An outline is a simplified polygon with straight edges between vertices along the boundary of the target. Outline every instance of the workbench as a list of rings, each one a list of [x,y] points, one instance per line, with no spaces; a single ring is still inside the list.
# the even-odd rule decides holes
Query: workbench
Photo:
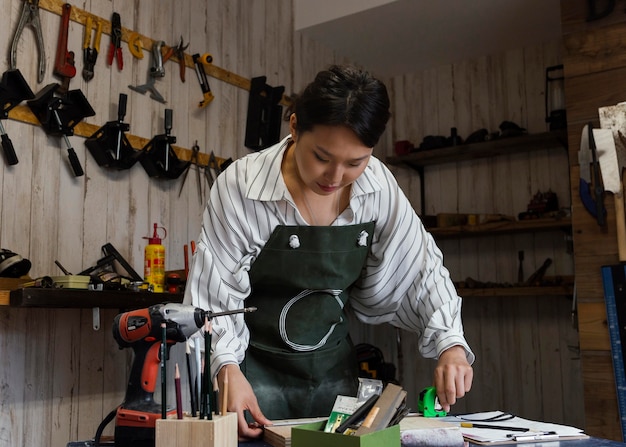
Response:
[[[596,438],[592,438],[581,440],[555,441],[532,443],[524,443],[525,446],[540,447],[613,447],[626,446],[626,444],[619,442]],[[239,442],[237,447],[272,447],[271,445],[261,441],[250,441],[246,442]],[[470,443],[469,445],[473,447],[478,447],[478,444]]]

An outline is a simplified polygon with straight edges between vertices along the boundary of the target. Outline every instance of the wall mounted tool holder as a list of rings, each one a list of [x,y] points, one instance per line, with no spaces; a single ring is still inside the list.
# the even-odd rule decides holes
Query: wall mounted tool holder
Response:
[[[54,95],[61,85],[57,83],[53,83],[48,85],[38,92],[34,99],[27,101],[28,105],[37,118],[47,134],[57,136],[62,136],[67,147],[69,159],[75,176],[82,176],[84,173],[79,160],[67,137],[73,135],[74,127],[86,117],[94,116],[95,112],[83,94],[81,90],[70,90],[65,94],[60,96]]]
[[[272,87],[266,84],[266,76],[260,76],[251,80],[245,138],[245,146],[254,150],[260,150],[268,147],[276,143],[280,140],[280,130],[282,115],[282,107],[279,103],[284,92],[284,86]]]
[[[9,115],[9,111],[23,101],[34,98],[34,94],[19,70],[19,69],[4,71],[0,85],[0,102],[2,105],[2,110],[0,113],[0,119],[7,119]],[[5,159],[8,165],[14,165],[19,162],[12,143],[0,120],[0,131],[3,151],[5,155]]]
[[[117,121],[109,121],[88,138],[86,139],[85,144],[99,166],[107,167],[112,169],[123,170],[131,168],[139,158],[142,152],[134,149],[125,134],[130,128],[129,124],[123,122],[126,114],[127,95],[122,93],[119,95],[118,112],[118,117]]]
[[[176,137],[170,135],[172,127],[172,109],[165,109],[165,119],[164,124],[165,130],[164,134],[157,135],[142,149],[143,153],[139,158],[140,162],[149,176],[154,177],[170,179],[176,179],[183,173],[190,163],[189,161],[183,161],[178,158],[172,146],[176,141]]]

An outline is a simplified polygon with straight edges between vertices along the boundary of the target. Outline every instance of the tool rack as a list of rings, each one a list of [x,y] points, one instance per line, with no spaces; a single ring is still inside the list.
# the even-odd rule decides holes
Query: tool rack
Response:
[[[245,90],[250,91],[251,87],[251,80],[219,67],[213,64],[205,64],[205,71],[207,75]],[[99,21],[102,25],[102,34],[111,35],[112,27],[111,22],[72,5],[70,20],[85,26],[88,18]],[[27,106],[18,105],[9,112],[9,119],[35,125],[40,123]],[[65,1],[59,0],[39,0],[39,8],[61,16]],[[138,36],[144,48],[151,48],[155,40],[122,27],[122,41],[128,43],[131,35]],[[74,135],[89,137],[98,130],[101,126],[81,122],[74,127]],[[150,138],[126,134],[131,145],[136,148],[142,148],[149,142]],[[190,162],[192,158],[192,150],[178,146],[172,146],[179,159]],[[210,154],[200,153],[198,157],[199,166],[208,166]],[[184,53],[184,61],[186,66],[193,69],[195,65],[191,55]],[[280,104],[287,105],[291,104],[291,99],[283,94]],[[217,157],[218,165],[225,161],[223,158]],[[179,62],[174,55],[169,61]]]

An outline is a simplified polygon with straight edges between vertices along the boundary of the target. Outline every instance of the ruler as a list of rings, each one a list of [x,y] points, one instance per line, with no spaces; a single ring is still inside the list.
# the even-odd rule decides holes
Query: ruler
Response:
[[[624,350],[626,339],[626,266],[622,265],[614,265],[601,267],[610,340],[613,366],[614,370],[618,405],[622,434],[622,440],[626,440],[626,374],[624,362],[625,354]]]

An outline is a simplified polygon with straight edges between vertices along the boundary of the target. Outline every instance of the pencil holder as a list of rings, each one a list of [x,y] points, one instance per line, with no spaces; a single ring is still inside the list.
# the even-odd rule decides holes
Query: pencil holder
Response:
[[[224,415],[213,415],[212,420],[202,420],[188,416],[183,417],[183,419],[156,419],[155,447],[188,447],[194,445],[201,445],[204,447],[237,447],[238,442],[237,427],[237,413],[228,413]]]

